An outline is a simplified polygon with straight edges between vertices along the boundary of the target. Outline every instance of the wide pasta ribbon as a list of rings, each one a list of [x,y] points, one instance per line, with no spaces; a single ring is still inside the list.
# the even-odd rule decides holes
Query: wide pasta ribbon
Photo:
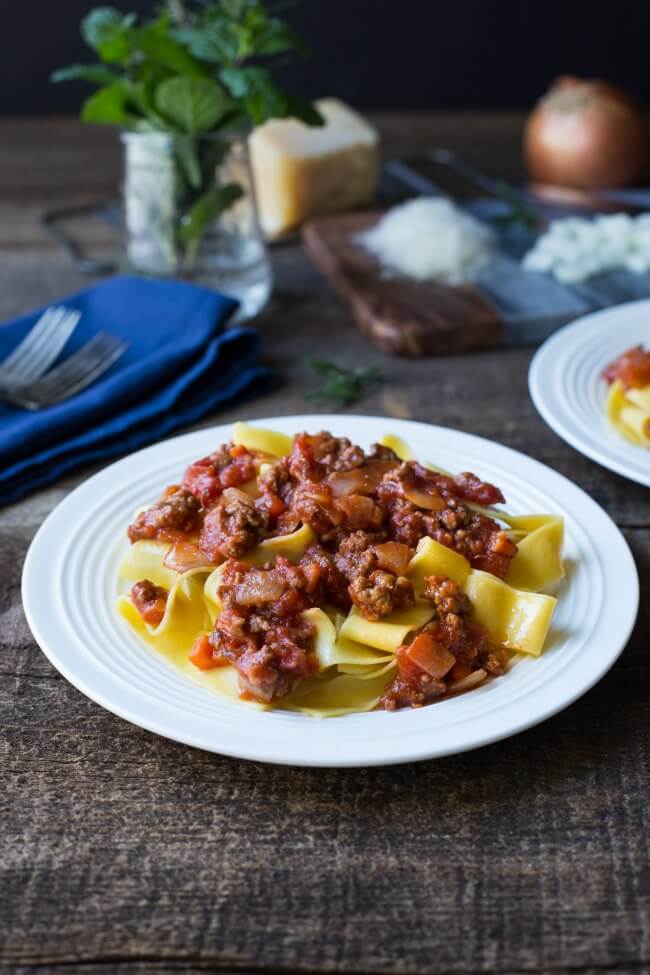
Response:
[[[608,420],[622,437],[638,446],[650,447],[650,386],[638,389],[626,389],[619,378],[610,385],[605,408]]]
[[[279,458],[291,454],[293,440],[290,436],[277,431],[264,428],[251,426],[242,422],[236,422],[233,426],[232,440],[234,444],[241,445],[252,451],[258,451]]]
[[[432,575],[447,575],[466,592],[472,605],[475,620],[489,633],[494,642],[510,649],[537,656],[541,653],[557,600],[550,596],[516,589],[491,574],[472,569],[466,558],[430,538],[423,538],[407,570],[407,577],[411,579],[418,597],[424,589],[426,577]],[[420,601],[410,610],[396,612],[378,622],[366,620],[356,608],[352,609],[341,629],[341,635],[386,651],[395,651],[410,631],[416,630],[433,617],[433,607],[425,601]]]

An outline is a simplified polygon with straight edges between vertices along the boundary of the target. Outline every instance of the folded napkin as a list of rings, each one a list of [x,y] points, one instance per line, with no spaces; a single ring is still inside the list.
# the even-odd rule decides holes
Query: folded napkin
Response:
[[[255,330],[241,327],[225,331],[223,326],[238,304],[232,299],[193,285],[120,276],[61,300],[58,304],[81,311],[83,317],[62,353],[64,359],[102,329],[127,340],[130,346],[121,359],[94,384],[70,400],[34,413],[0,403],[0,503],[7,503],[58,478],[63,473],[86,462],[114,456],[159,439],[226,403],[266,390],[273,382],[272,372],[258,362],[259,336]],[[0,362],[16,347],[42,314],[43,308],[0,328]]]

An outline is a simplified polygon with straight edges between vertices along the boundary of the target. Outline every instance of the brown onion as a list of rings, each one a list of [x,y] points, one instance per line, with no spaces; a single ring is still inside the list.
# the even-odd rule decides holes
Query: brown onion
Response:
[[[442,511],[448,504],[441,495],[436,493],[431,493],[420,488],[414,487],[407,485],[402,485],[402,492],[405,498],[418,507],[434,511]]]
[[[448,687],[449,692],[458,693],[472,689],[480,684],[487,676],[487,672],[483,669],[478,669]]]
[[[351,494],[372,494],[388,470],[395,466],[391,461],[371,460],[362,466],[345,471],[336,471],[329,475],[327,482],[331,488],[334,497],[341,497]]]
[[[370,481],[363,468],[356,468],[351,470],[335,472],[330,475],[327,482],[331,488],[332,494],[335,498],[340,498],[355,494],[371,494],[377,484]]]
[[[237,584],[234,588],[236,602],[241,606],[253,606],[259,603],[270,603],[278,601],[287,589],[287,585],[282,578],[272,571],[261,570],[253,568],[246,575],[243,582]]]
[[[212,564],[208,558],[202,553],[198,546],[190,542],[184,541],[179,541],[172,546],[165,556],[163,563],[166,567],[181,573],[198,568],[211,568]]]
[[[336,501],[336,508],[344,514],[346,526],[351,531],[368,528],[372,524],[373,520],[377,520],[377,515],[381,516],[381,512],[376,507],[371,498],[361,495],[350,495],[352,496],[342,497]]]
[[[392,572],[397,576],[401,576],[405,575],[411,555],[411,550],[406,544],[391,541],[375,545],[374,550],[379,562],[379,566],[386,571]]]
[[[595,189],[630,185],[646,176],[650,157],[650,129],[646,115],[634,99],[621,89],[604,81],[588,80],[567,76],[558,79],[534,109],[527,123],[524,140],[526,161],[533,180],[541,183],[583,189]]]

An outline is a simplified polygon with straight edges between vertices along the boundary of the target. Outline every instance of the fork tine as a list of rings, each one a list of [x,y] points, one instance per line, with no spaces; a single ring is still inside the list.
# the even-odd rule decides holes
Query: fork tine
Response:
[[[57,308],[50,308],[48,317],[44,317],[35,327],[18,349],[15,358],[11,357],[3,366],[3,370],[7,369],[14,380],[24,381],[24,377],[31,374],[30,366],[34,356],[38,356],[39,350],[47,346],[50,336],[58,326],[62,316],[61,310]]]
[[[33,388],[48,392],[56,392],[59,386],[64,385],[66,386],[82,377],[98,361],[120,341],[109,333],[103,331],[98,333],[90,340],[62,363],[51,370],[35,384]]]
[[[42,379],[23,391],[24,395],[28,398],[41,403],[51,403],[65,399],[84,388],[105,371],[123,354],[128,346],[120,340],[106,332],[100,332],[91,340],[63,363],[52,370]]]
[[[0,366],[0,375],[4,377],[15,369],[20,367],[20,364],[26,354],[37,345],[43,335],[47,333],[52,319],[55,314],[56,309],[50,306],[43,314],[26,336],[6,358]]]
[[[99,361],[83,376],[76,382],[62,390],[59,394],[53,397],[48,400],[48,405],[53,405],[64,400],[69,399],[89,386],[114,365],[126,351],[128,347],[128,343],[120,342],[114,346],[111,350],[107,350],[103,359]]]
[[[32,353],[31,360],[22,372],[20,381],[24,384],[39,379],[54,362],[67,342],[69,337],[76,327],[81,317],[79,312],[69,312],[63,309],[62,314],[50,328],[49,336],[41,343],[36,353]]]
[[[20,343],[0,366],[0,381],[9,385],[23,385],[38,379],[58,356],[82,316],[78,311],[73,311],[61,306],[54,306],[47,309],[25,339]]]

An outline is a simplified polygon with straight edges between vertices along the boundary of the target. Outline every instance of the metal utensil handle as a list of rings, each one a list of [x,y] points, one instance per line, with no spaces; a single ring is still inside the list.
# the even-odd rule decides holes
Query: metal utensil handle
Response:
[[[113,273],[117,264],[113,261],[99,261],[86,255],[79,242],[60,226],[62,221],[76,217],[96,213],[100,207],[106,207],[106,200],[72,207],[46,210],[41,217],[41,224],[48,234],[65,248],[80,273],[86,275],[101,275]]]

